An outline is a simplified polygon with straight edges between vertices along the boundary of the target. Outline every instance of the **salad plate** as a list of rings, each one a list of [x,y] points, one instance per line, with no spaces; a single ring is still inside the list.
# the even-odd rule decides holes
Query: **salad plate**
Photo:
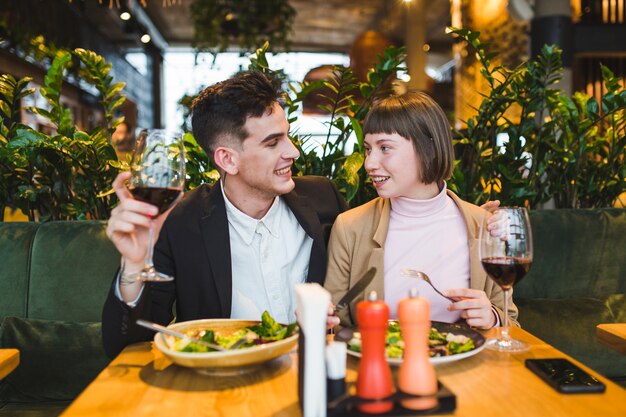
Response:
[[[445,323],[434,321],[431,324],[431,328],[429,340],[431,355],[430,360],[433,365],[437,365],[461,360],[475,355],[481,351],[486,347],[486,341],[484,336],[479,332],[465,325]],[[399,331],[399,326],[397,320],[390,320],[387,335],[387,343],[386,347],[387,361],[390,365],[399,366],[402,362],[403,343]],[[356,331],[353,336],[348,342],[348,354],[357,358],[361,358],[360,347],[360,336]]]
[[[216,374],[240,374],[251,370],[292,350],[297,344],[298,334],[297,329],[280,340],[272,340],[256,341],[251,338],[250,342],[238,349],[222,351],[209,351],[205,348],[201,350],[192,342],[161,333],[157,333],[154,338],[154,344],[169,360],[178,365],[195,369],[203,373]],[[205,332],[214,332],[216,342],[226,347],[244,334],[250,337],[250,333],[247,329],[262,325],[263,321],[255,321],[228,319],[204,319],[171,324],[168,328],[185,334],[204,337]],[[275,324],[286,329],[285,325]]]

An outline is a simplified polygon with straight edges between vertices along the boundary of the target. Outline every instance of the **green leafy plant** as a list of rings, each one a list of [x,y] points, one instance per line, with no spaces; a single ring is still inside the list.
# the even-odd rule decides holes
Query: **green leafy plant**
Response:
[[[192,134],[187,132],[183,136],[186,156],[186,174],[185,189],[189,190],[193,189],[202,184],[210,184],[218,181],[220,176],[214,165],[212,165],[207,155],[197,142]]]
[[[626,92],[608,68],[601,66],[606,91],[599,104],[595,98],[577,92],[570,98],[554,85],[562,78],[563,68],[560,49],[554,46],[545,45],[536,60],[526,62],[513,70],[492,63],[498,54],[487,50],[487,46],[479,41],[479,33],[463,29],[451,29],[452,33],[468,42],[475,49],[482,73],[490,88],[474,116],[465,121],[465,129],[456,134],[461,138],[455,141],[460,154],[450,186],[462,197],[477,204],[498,197],[504,204],[537,207],[552,200],[557,208],[578,207],[610,207],[620,193],[626,191]],[[514,119],[507,112],[516,108],[520,115]]]
[[[14,206],[13,195],[25,181],[26,176],[28,172],[19,153],[14,149],[8,147],[9,142],[17,137],[17,131],[27,127],[15,121],[19,118],[19,113],[21,109],[21,100],[35,92],[34,88],[27,88],[32,79],[28,77],[18,80],[10,75],[0,75],[0,180],[0,221],[3,217],[5,205]]]
[[[107,218],[116,200],[112,192],[101,192],[108,190],[121,165],[116,159],[115,150],[109,145],[111,132],[123,119],[114,117],[115,111],[125,100],[121,92],[125,83],[113,83],[109,73],[111,66],[95,53],[80,49],[70,52],[59,49],[47,73],[40,91],[47,103],[47,108],[31,107],[27,109],[49,120],[55,127],[56,133],[48,134],[14,122],[3,128],[0,137],[2,148],[2,178],[8,178],[15,172],[16,176],[3,184],[4,204],[28,214],[30,220],[59,220],[96,218]],[[79,74],[100,93],[100,100],[105,116],[104,125],[87,132],[80,130],[73,122],[70,111],[60,101],[64,74],[71,64],[74,56],[77,61]],[[35,91],[25,87],[31,79],[16,80],[4,75],[0,80],[0,108],[3,118],[13,118],[20,100]]]
[[[296,13],[294,8],[290,5],[288,0],[194,0],[191,5],[191,14],[194,26],[194,38],[193,45],[197,51],[220,52],[234,46],[238,47],[242,50],[252,50],[267,40],[274,46],[288,47],[288,39]]]

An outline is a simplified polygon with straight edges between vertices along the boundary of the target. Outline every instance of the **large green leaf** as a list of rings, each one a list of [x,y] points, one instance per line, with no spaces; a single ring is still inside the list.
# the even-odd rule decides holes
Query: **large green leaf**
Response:
[[[344,163],[343,168],[346,174],[346,179],[349,184],[355,186],[359,184],[359,177],[358,173],[363,165],[365,159],[363,154],[359,152],[354,152],[347,157]]]

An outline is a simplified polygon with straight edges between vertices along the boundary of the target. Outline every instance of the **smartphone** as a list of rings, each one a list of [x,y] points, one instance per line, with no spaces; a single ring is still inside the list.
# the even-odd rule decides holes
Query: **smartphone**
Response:
[[[568,360],[563,358],[556,358],[552,359],[527,359],[525,362],[526,367],[528,368],[556,390],[562,393],[600,393],[604,392],[606,388],[605,384],[600,381]]]

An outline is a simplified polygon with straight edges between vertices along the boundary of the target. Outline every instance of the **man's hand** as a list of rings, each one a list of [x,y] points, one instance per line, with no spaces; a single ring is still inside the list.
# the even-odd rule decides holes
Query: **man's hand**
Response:
[[[482,208],[490,212],[490,213],[494,213],[499,207],[500,205],[500,201],[498,200],[492,200],[494,201],[489,201],[480,206]]]
[[[158,207],[135,199],[124,183],[131,178],[131,172],[122,172],[117,176],[112,185],[114,190],[120,201],[119,205],[112,210],[106,229],[106,234],[120,253],[124,261],[125,273],[135,273],[141,271],[144,265],[149,243],[149,230],[151,223],[154,229],[155,243],[161,228],[171,209],[154,219],[151,218],[158,215]],[[120,288],[123,300],[128,302],[134,299],[142,287],[142,282],[138,281],[137,285],[127,286]]]
[[[334,314],[334,305],[331,303],[328,310],[327,319],[327,331],[331,330],[332,329],[336,326],[340,324],[340,318],[335,315]]]
[[[148,248],[149,232],[151,217],[157,215],[158,208],[147,203],[135,200],[124,184],[131,176],[130,172],[123,172],[118,175],[113,183],[113,188],[120,201],[119,205],[113,209],[107,225],[106,234],[116,247],[125,260],[126,267],[133,270],[140,270],[143,265]],[[157,220],[162,224],[162,219]]]
[[[495,326],[497,322],[491,303],[484,291],[480,290],[465,288],[459,289],[451,289],[442,291],[445,295],[459,301],[453,303],[448,306],[448,311],[461,311],[461,317],[465,319],[468,325],[480,329],[489,329]]]

